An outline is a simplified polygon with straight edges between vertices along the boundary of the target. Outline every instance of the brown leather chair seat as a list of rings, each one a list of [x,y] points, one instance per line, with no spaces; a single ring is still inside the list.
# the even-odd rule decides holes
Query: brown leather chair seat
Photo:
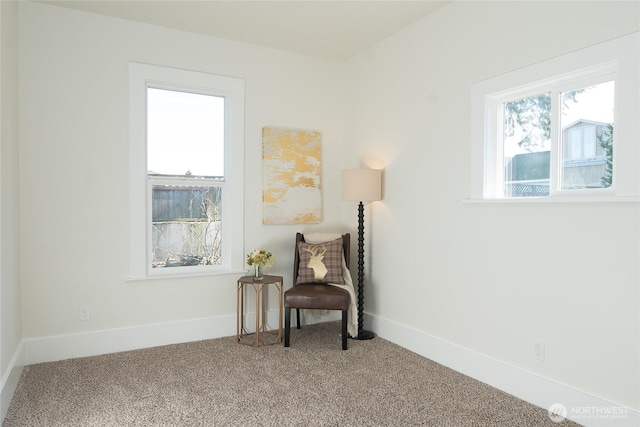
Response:
[[[325,284],[300,284],[287,291],[287,303],[289,307],[294,307],[298,309],[315,309],[319,307],[329,310],[348,310],[350,301],[350,297],[348,292],[337,287]]]

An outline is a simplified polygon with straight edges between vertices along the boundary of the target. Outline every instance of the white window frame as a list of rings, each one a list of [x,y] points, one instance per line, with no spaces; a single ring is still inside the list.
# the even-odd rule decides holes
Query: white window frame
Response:
[[[484,193],[490,198],[504,198],[505,170],[505,159],[503,151],[503,123],[504,119],[502,110],[504,103],[549,92],[551,96],[551,107],[552,111],[550,144],[550,195],[542,197],[566,196],[571,192],[579,192],[582,196],[587,191],[593,194],[603,195],[614,192],[613,185],[604,189],[582,190],[562,190],[560,180],[562,165],[560,117],[560,98],[562,93],[592,85],[616,80],[617,63],[608,63],[595,66],[514,89],[492,94],[486,96],[486,108],[487,132],[485,142],[487,168]],[[615,186],[615,164],[613,181]]]
[[[640,112],[638,95],[640,88],[637,76],[639,72],[639,32],[554,58],[550,60],[479,82],[472,85],[472,116],[471,177],[470,200],[498,200],[537,201],[575,200],[593,201],[610,200],[638,200],[640,195],[640,179],[639,168],[640,151],[637,142],[640,138],[640,132],[637,118]],[[551,131],[551,182],[550,195],[545,197],[506,198],[502,187],[503,165],[501,127],[497,108],[504,102],[553,90],[564,91],[615,79],[615,114],[613,183],[612,187],[601,189],[560,190],[558,186],[561,161],[560,147],[559,108],[552,108],[556,118],[552,122],[556,124]],[[552,102],[558,103],[560,99],[552,94]]]
[[[243,221],[244,215],[244,97],[245,83],[243,79],[137,63],[129,63],[130,119],[130,164],[129,191],[130,195],[129,224],[130,247],[129,260],[129,281],[158,277],[237,273],[243,271],[244,261],[243,247],[244,243]],[[220,265],[159,268],[151,268],[151,189],[152,181],[147,178],[146,136],[147,112],[147,91],[149,87],[190,92],[225,97],[224,179],[222,201],[223,226],[222,233],[223,246]]]

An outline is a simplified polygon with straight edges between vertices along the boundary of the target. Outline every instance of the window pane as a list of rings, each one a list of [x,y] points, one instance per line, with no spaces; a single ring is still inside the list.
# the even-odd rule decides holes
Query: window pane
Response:
[[[561,94],[561,111],[562,147],[563,151],[561,169],[561,189],[607,188],[612,185],[613,157],[614,90],[614,82],[610,81],[597,85],[585,87]]]
[[[166,175],[219,176],[224,176],[224,98],[222,97],[159,89],[147,88],[147,169],[150,173]]]
[[[503,142],[505,174],[504,183],[504,196],[509,197],[520,197],[545,196],[549,194],[550,167],[551,106],[551,94],[549,92],[504,103]]]
[[[200,265],[221,265],[221,230],[222,226],[221,205],[222,189],[218,187],[199,186],[152,185],[152,268]]]

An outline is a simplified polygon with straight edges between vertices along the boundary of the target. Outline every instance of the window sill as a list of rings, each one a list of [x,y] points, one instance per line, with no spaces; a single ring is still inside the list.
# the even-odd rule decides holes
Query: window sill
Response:
[[[577,204],[590,203],[603,203],[605,204],[612,203],[616,204],[621,203],[636,203],[640,202],[640,196],[584,196],[580,197],[529,197],[507,198],[496,198],[492,199],[476,198],[468,198],[463,200],[463,204],[558,204],[569,204],[573,203]]]
[[[212,277],[228,275],[236,276],[249,274],[247,270],[242,270],[234,271],[224,270],[226,271],[188,273],[180,274],[173,274],[151,275],[135,277],[131,276],[125,278],[125,282],[145,282],[150,281],[184,279],[208,277]]]

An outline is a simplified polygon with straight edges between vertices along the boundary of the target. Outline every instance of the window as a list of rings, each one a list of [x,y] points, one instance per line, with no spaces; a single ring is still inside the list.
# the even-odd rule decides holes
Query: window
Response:
[[[638,130],[631,117],[638,112],[637,84],[638,56],[638,34],[598,45],[475,84],[472,89],[472,129],[474,139],[472,153],[472,198],[493,199],[575,197],[614,197],[638,195],[637,170],[638,166],[631,156],[638,154],[632,135],[637,138]]]
[[[183,275],[236,271],[241,270],[244,262],[242,249],[243,171],[243,112],[244,82],[238,79],[207,74],[139,64],[130,64],[131,147],[130,218],[130,275],[132,279],[152,276]]]
[[[151,268],[158,268],[201,265],[220,265],[222,261],[222,242],[221,235],[223,223],[222,209],[224,192],[224,97],[156,88],[147,86],[147,178],[151,196]]]
[[[614,80],[582,87],[573,78],[565,76],[549,83],[549,91],[530,96],[504,101],[495,106],[495,100],[489,99],[489,108],[498,108],[496,115],[501,122],[502,135],[495,135],[502,147],[504,177],[498,176],[498,180],[505,183],[498,197],[533,197],[548,196],[552,190],[608,188],[612,183],[613,172]],[[614,75],[597,76],[602,72],[598,66],[594,72],[598,81],[612,79]],[[561,84],[575,89],[563,91]],[[556,176],[550,172],[556,169],[561,172]],[[499,95],[493,95],[498,100],[503,98]],[[552,131],[559,127],[559,132]]]
[[[498,169],[495,179],[496,184],[495,197],[543,197],[559,191],[568,190],[607,188],[612,185],[614,106],[615,66],[607,64],[550,79],[542,83],[537,83],[504,93],[491,94],[487,99],[487,109],[497,110],[489,112],[488,117],[495,117],[498,122],[496,134],[489,134],[487,144],[497,143],[496,153],[501,153],[496,162]],[[606,134],[603,129],[612,129]]]

